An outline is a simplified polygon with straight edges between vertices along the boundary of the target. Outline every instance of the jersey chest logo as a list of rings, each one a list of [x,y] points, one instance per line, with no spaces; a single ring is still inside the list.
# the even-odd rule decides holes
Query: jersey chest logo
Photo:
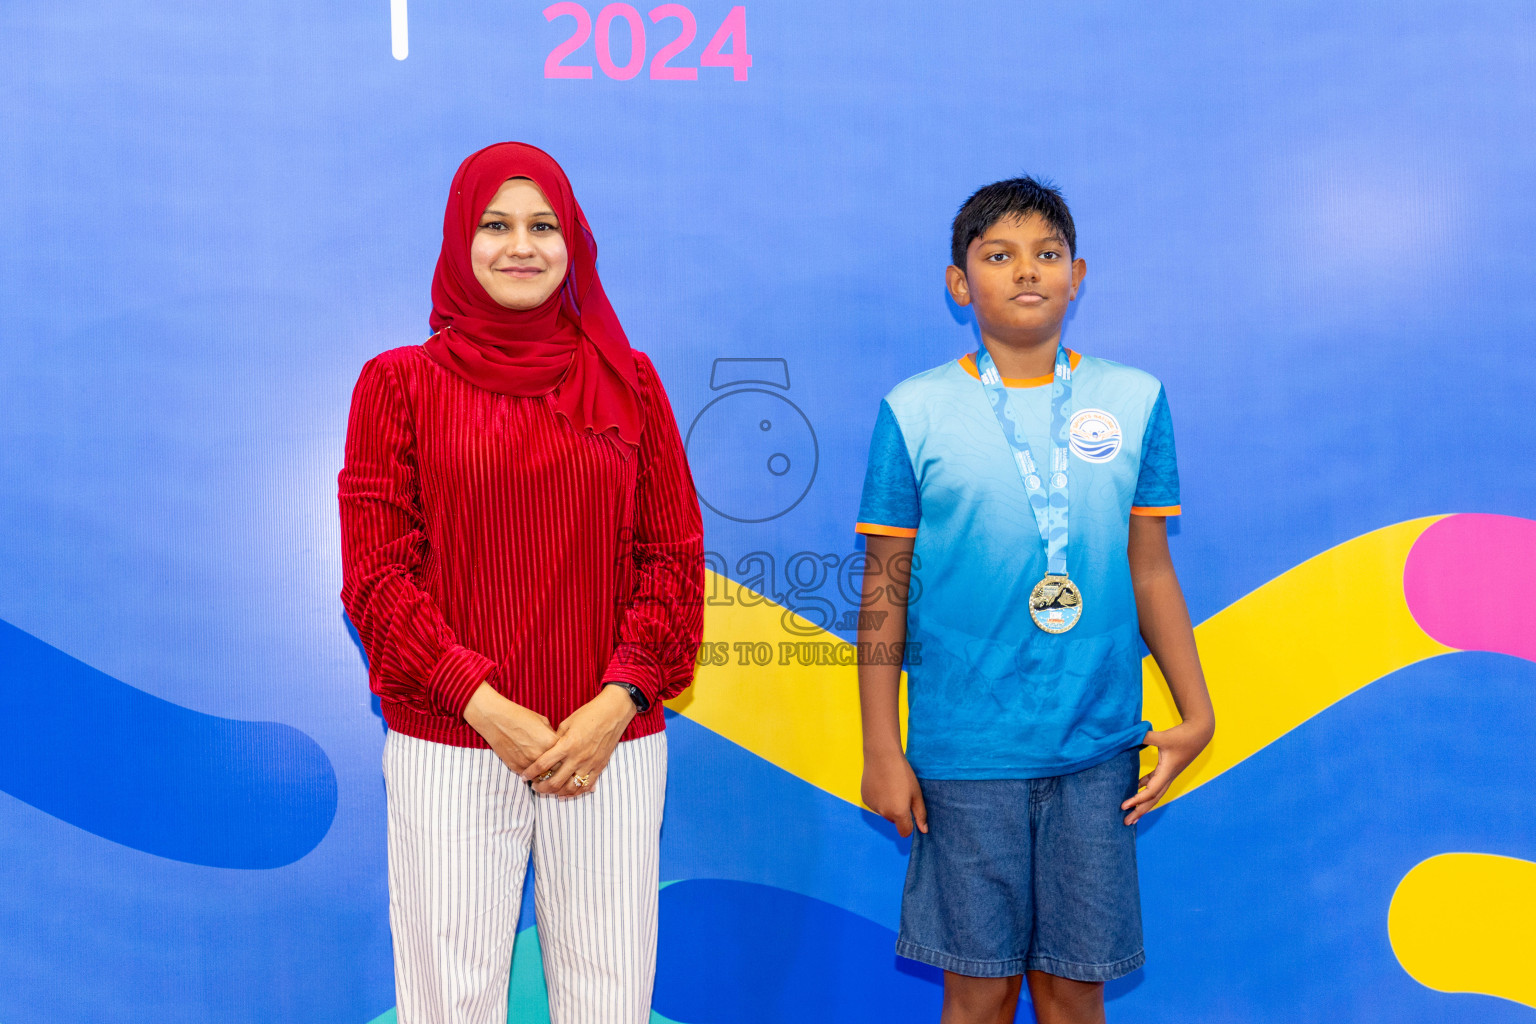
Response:
[[[1091,463],[1102,463],[1110,461],[1119,453],[1122,443],[1122,432],[1117,420],[1111,413],[1098,409],[1084,409],[1074,414],[1069,425],[1069,442],[1072,452],[1080,458]]]

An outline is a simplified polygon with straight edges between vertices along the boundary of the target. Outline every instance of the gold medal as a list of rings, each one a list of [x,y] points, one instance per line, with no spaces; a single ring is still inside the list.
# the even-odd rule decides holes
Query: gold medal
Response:
[[[1033,589],[1030,598],[1030,613],[1033,620],[1040,629],[1053,634],[1063,633],[1073,628],[1080,619],[1082,611],[1082,596],[1076,585],[1065,575],[1047,574]]]

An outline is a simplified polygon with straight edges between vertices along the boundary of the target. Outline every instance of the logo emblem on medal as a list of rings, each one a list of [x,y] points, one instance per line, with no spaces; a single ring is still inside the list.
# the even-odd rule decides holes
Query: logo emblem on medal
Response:
[[[1082,597],[1076,585],[1066,576],[1048,575],[1034,586],[1029,600],[1031,617],[1039,628],[1049,633],[1063,633],[1074,627],[1080,619],[1082,611]]]
[[[1102,463],[1110,461],[1119,453],[1122,443],[1122,432],[1117,420],[1111,413],[1098,409],[1083,409],[1071,417],[1069,428],[1069,442],[1072,452],[1085,461],[1093,463]]]

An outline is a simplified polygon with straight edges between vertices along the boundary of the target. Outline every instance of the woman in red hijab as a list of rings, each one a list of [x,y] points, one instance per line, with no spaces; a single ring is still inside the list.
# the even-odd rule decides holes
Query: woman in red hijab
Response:
[[[501,143],[469,156],[453,178],[433,287],[432,337],[425,344],[387,351],[366,364],[354,392],[339,488],[344,566],[343,602],[368,654],[370,681],[389,727],[385,747],[391,920],[400,1024],[505,1021],[510,963],[527,858],[534,857],[539,933],[553,1023],[647,1022],[655,967],[659,833],[667,767],[662,703],[689,685],[701,632],[703,551],[699,507],[668,398],[648,358],[632,349],[598,279],[594,239],[563,171],[546,153],[521,143]]]

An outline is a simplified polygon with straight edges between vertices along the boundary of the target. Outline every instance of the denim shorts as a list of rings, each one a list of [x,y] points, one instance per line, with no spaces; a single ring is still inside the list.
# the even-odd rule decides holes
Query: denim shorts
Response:
[[[1131,748],[1096,766],[1065,776],[1019,780],[920,780],[930,831],[914,834],[902,906],[897,955],[970,977],[1009,977],[1031,969],[1085,982],[1104,982],[1137,970],[1144,962],[1134,826],[1126,826],[1120,804],[1137,791],[1139,752]]]

